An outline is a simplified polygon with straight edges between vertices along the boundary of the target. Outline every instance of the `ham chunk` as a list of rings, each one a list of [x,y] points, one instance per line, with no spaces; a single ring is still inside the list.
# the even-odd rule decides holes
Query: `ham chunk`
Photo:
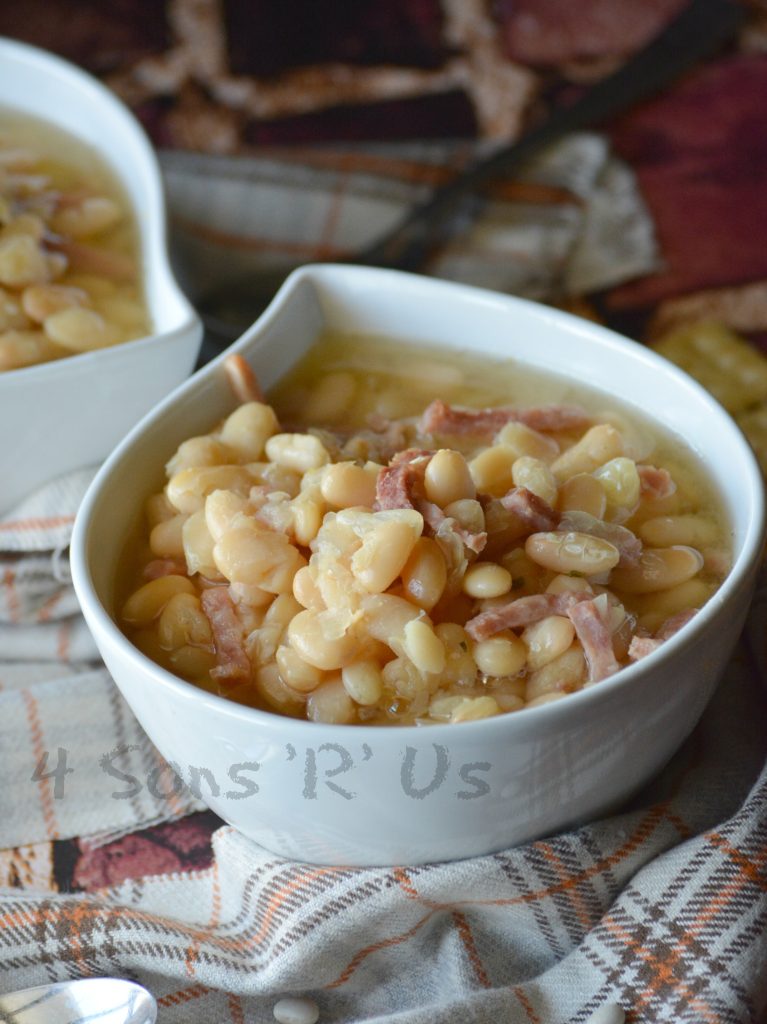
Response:
[[[655,651],[661,646],[663,641],[652,637],[635,635],[631,641],[628,650],[628,656],[631,661],[637,661],[642,659]]]
[[[657,650],[662,644],[690,622],[697,612],[697,609],[686,609],[672,616],[662,624],[653,637],[636,636],[632,638],[628,651],[629,658],[633,661],[638,661]]]
[[[211,675],[220,679],[224,682],[239,682],[249,679],[251,674],[251,666],[244,647],[243,627],[238,618],[228,587],[213,587],[203,591],[200,598],[203,610],[210,623],[213,634],[216,654],[217,664],[211,671]]]
[[[556,529],[560,521],[560,514],[545,501],[533,492],[524,487],[512,488],[500,501],[503,507],[524,523],[528,533],[543,532],[549,532]]]
[[[143,571],[144,578],[151,580],[170,575],[178,575],[185,576],[187,572],[186,564],[175,561],[172,559],[165,558],[163,559],[154,559],[147,563]]]
[[[532,429],[542,432],[580,429],[590,424],[592,418],[579,406],[553,405],[522,409],[503,407],[477,410],[451,406],[438,398],[430,404],[424,412],[419,425],[419,433],[423,435],[440,434],[454,435],[475,434],[495,434],[509,422],[521,422]]]
[[[379,472],[376,484],[376,498],[373,511],[406,508],[415,509],[419,496],[414,491],[422,485],[427,465],[434,452],[420,449],[409,449],[395,455],[390,464]]]
[[[464,546],[475,553],[479,553],[485,548],[487,541],[487,535],[485,531],[473,532],[463,527],[450,517],[446,516],[442,509],[435,503],[423,499],[416,501],[416,508],[422,514],[425,524],[435,536],[445,537],[446,532],[452,532],[460,539]]]
[[[567,615],[570,609],[580,602],[589,600],[592,596],[587,593],[575,593],[567,591],[559,594],[546,593],[525,596],[512,601],[505,605],[493,608],[479,614],[467,622],[465,627],[468,634],[476,641],[480,641],[506,629],[522,628],[540,621],[552,615]]]
[[[410,508],[420,512],[430,532],[443,538],[448,531],[454,533],[468,549],[477,553],[483,550],[487,541],[486,532],[474,533],[462,527],[454,520],[446,516],[439,506],[422,496],[422,487],[427,466],[434,452],[422,449],[409,449],[395,455],[389,466],[379,472],[376,488],[375,512],[389,509]]]
[[[572,622],[585,655],[589,670],[589,681],[597,682],[617,672],[620,667],[614,655],[611,633],[604,620],[594,600],[583,600],[570,607],[567,614]]]
[[[668,470],[649,465],[638,465],[637,469],[640,481],[641,494],[652,499],[659,499],[668,497],[676,491],[676,485]]]

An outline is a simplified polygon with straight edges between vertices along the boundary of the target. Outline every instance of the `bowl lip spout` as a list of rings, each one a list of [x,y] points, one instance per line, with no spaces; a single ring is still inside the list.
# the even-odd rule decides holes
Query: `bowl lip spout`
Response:
[[[344,288],[358,296],[367,289],[385,289],[389,295],[424,293],[424,300],[436,303],[449,295],[478,309],[489,305],[502,314],[532,316],[602,349],[620,347],[634,364],[640,358],[654,371],[671,376],[682,397],[687,392],[701,410],[716,418],[726,445],[734,445],[742,475],[739,481],[749,513],[732,568],[718,590],[687,625],[650,656],[623,668],[614,676],[570,695],[565,699],[525,710],[524,715],[508,714],[460,724],[460,736],[471,742],[518,734],[541,736],[563,727],[574,717],[581,721],[599,712],[599,704],[618,701],[624,688],[650,685],[665,661],[672,660],[697,642],[706,630],[715,629],[729,601],[738,608],[754,584],[765,537],[765,495],[762,475],[752,450],[728,414],[703,387],[659,355],[605,327],[534,302],[483,289],[395,271],[345,265],[317,264],[296,269],[287,279],[265,312],[238,340],[168,396],[132,430],[102,466],[84,498],[75,522],[71,548],[72,576],[78,599],[100,646],[116,654],[137,678],[143,677],[178,699],[195,702],[215,715],[249,721],[266,736],[287,729],[322,742],[338,735],[339,728],[247,707],[205,691],[163,669],[135,648],[120,630],[99,597],[92,575],[90,542],[94,513],[103,514],[103,496],[126,453],[141,443],[142,434],[161,421],[179,400],[188,403],[210,378],[220,374],[222,361],[232,353],[256,353],[262,337],[293,301],[298,290],[310,285],[320,303],[333,300],[333,287]],[[447,723],[422,727],[415,725],[353,725],[354,737],[365,743],[386,733],[400,743],[426,735],[432,741],[455,736],[456,725]],[[715,483],[721,488],[723,482],[714,474]]]

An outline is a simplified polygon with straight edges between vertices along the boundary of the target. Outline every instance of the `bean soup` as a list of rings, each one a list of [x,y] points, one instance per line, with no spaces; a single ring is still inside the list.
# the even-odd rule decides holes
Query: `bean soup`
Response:
[[[150,324],[141,284],[139,242],[136,218],[114,173],[87,145],[47,123],[0,108],[0,371],[15,370],[135,339],[149,334]]]
[[[186,440],[166,464],[167,484],[146,504],[146,519],[125,553],[120,619],[125,632],[143,652],[171,671],[212,692],[247,705],[320,722],[382,724],[458,723],[539,706],[600,682],[654,651],[693,617],[719,586],[730,568],[731,538],[721,503],[690,448],[607,396],[508,361],[483,360],[381,339],[336,335],[322,339],[264,401],[240,356],[227,364],[240,405],[208,434]]]

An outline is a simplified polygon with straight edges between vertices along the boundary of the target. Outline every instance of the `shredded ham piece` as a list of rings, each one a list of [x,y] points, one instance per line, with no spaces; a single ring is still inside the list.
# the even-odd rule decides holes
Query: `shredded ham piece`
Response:
[[[421,449],[409,449],[395,455],[389,466],[379,472],[376,487],[376,500],[373,507],[376,512],[387,509],[410,508],[420,512],[432,533],[442,535],[448,529],[457,535],[466,547],[477,553],[483,550],[487,541],[487,533],[473,533],[465,529],[451,518],[446,516],[440,508],[417,493],[423,482],[427,465],[434,451]]]
[[[459,435],[464,434],[496,433],[509,422],[519,422],[537,431],[557,431],[583,428],[591,423],[591,417],[581,408],[576,406],[556,405],[536,407],[528,409],[494,408],[477,410],[453,407],[438,398],[430,404],[422,415],[419,426],[419,433],[426,435],[433,434]]]
[[[668,470],[649,465],[638,465],[637,469],[640,481],[640,490],[642,494],[654,499],[666,498],[676,492],[676,485]]]
[[[661,646],[663,641],[651,637],[639,636],[634,636],[631,641],[628,650],[628,656],[630,660],[637,661],[642,659],[655,651]]]
[[[522,486],[511,490],[500,500],[503,507],[514,514],[523,522],[529,533],[540,532],[546,532],[556,529],[560,519],[560,514],[545,501],[533,492]]]
[[[589,669],[589,681],[594,682],[599,681],[617,672],[620,666],[614,655],[611,633],[604,621],[594,600],[583,600],[570,607],[567,613],[575,628],[576,634],[583,648]]]
[[[674,635],[692,620],[699,609],[686,609],[672,616],[661,625],[653,637],[636,636],[632,638],[628,651],[629,658],[634,661],[640,660],[658,649],[663,643]]]
[[[396,454],[390,464],[379,472],[376,484],[376,499],[373,507],[374,511],[405,508],[416,509],[414,492],[415,487],[423,482],[425,471],[433,451],[418,449],[409,449]]]
[[[435,535],[441,532],[443,536],[445,530],[449,529],[457,535],[465,546],[475,553],[479,553],[485,548],[487,541],[487,535],[485,531],[474,533],[463,527],[453,519],[445,514],[439,506],[426,500],[417,500],[415,506],[422,515],[425,523]]]
[[[143,571],[143,575],[148,581],[169,575],[178,575],[187,576],[187,565],[170,559],[154,559],[145,566]]]
[[[548,593],[529,595],[516,599],[505,605],[493,608],[479,614],[467,622],[465,628],[468,634],[476,641],[481,641],[505,629],[513,629],[533,624],[551,615],[567,615],[572,607],[583,601],[589,601],[591,594],[567,591],[559,594]]]
[[[228,588],[217,586],[204,590],[200,597],[202,608],[210,623],[214,638],[217,662],[217,666],[211,670],[211,675],[226,681],[238,682],[249,678],[251,674],[251,666],[244,647],[242,626],[238,618]]]
[[[242,403],[253,401],[264,402],[264,394],[250,365],[241,354],[233,354],[226,357],[224,361],[224,370],[228,383],[238,401]]]

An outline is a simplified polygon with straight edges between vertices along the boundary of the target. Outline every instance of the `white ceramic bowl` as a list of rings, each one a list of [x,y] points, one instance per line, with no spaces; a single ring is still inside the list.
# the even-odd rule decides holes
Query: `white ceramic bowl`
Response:
[[[762,481],[751,450],[727,414],[699,385],[652,352],[594,324],[532,303],[422,277],[354,267],[316,266],[295,271],[261,319],[229,350],[243,352],[266,387],[286,372],[325,327],[375,333],[498,356],[509,355],[533,367],[557,369],[634,405],[692,443],[723,496],[733,528],[735,563],[730,576],[695,619],[654,654],[597,685],[553,704],[476,722],[425,727],[326,726],[250,709],[207,694],[158,667],[128,642],[114,622],[115,573],[121,547],[137,513],[140,496],[162,485],[162,464],[184,438],[207,431],[234,406],[220,358],[200,371],[138,426],[102,468],[80,511],[71,548],[74,582],[84,613],[112,675],[151,739],[187,781],[194,766],[208,768],[221,791],[213,796],[203,780],[202,797],[219,815],[272,852],[311,862],[363,864],[413,863],[482,854],[538,837],[613,809],[659,770],[691,731],[711,695],[744,620],[761,551],[764,517]],[[241,778],[248,778],[259,789],[248,796]]]
[[[94,78],[49,53],[6,39],[0,39],[0,117],[3,108],[47,120],[92,147],[115,172],[130,200],[139,224],[145,293],[154,330],[150,336],[110,348],[19,370],[0,373],[0,435],[7,441],[0,449],[0,510],[4,510],[44,482],[72,469],[100,462],[133,425],[165,395],[187,377],[193,367],[202,337],[201,323],[175,281],[167,259],[163,187],[155,154],[140,126],[124,105]]]

